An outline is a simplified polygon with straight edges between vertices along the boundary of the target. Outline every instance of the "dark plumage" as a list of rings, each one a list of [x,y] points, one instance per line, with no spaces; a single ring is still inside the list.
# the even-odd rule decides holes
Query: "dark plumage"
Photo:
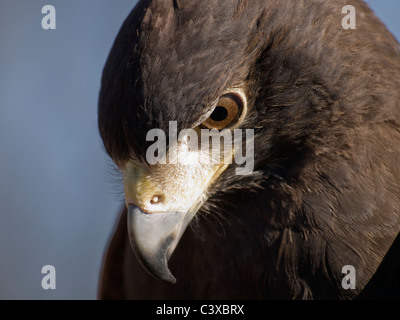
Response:
[[[357,11],[357,29],[343,30],[341,9],[347,1],[305,0],[252,0],[218,1],[155,0],[140,1],[124,23],[116,39],[104,69],[99,102],[99,129],[107,152],[121,168],[133,157],[147,168],[144,157],[150,142],[145,141],[146,133],[154,127],[168,131],[168,121],[178,121],[178,130],[197,126],[213,108],[212,104],[227,88],[241,87],[248,98],[248,111],[240,127],[255,129],[255,165],[253,174],[245,176],[235,175],[235,164],[230,165],[207,190],[208,197],[187,229],[168,263],[178,282],[173,284],[154,279],[144,271],[132,252],[127,233],[125,208],[106,255],[99,293],[99,298],[184,299],[222,298],[329,299],[400,297],[399,239],[394,245],[388,257],[381,263],[400,231],[400,48],[395,39],[362,1],[351,1]],[[346,290],[341,287],[343,265],[353,265],[358,273],[356,290]]]

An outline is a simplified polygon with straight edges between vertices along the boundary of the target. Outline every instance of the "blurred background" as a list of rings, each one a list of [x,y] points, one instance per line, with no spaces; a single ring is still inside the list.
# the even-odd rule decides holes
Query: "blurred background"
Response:
[[[0,5],[0,299],[95,299],[102,257],[124,197],[118,194],[119,188],[108,175],[109,165],[97,129],[97,102],[102,69],[114,39],[122,23],[135,4],[137,0],[68,0],[1,0]],[[367,1],[396,37],[400,40],[400,0],[370,0]],[[56,30],[43,30],[41,26],[43,5],[52,4],[56,10]],[[41,270],[44,265],[53,265],[56,270],[56,290],[44,290],[41,285],[42,277]]]

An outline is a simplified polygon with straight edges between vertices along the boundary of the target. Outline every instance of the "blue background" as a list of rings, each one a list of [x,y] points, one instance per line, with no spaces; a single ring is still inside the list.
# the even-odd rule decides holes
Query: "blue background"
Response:
[[[136,0],[68,0],[1,0],[0,7],[0,235],[0,299],[95,299],[102,257],[122,202],[121,187],[117,186],[108,175],[109,166],[97,129],[97,102],[102,69],[114,39],[123,21],[135,4]],[[400,0],[369,0],[370,5],[393,33],[400,40]],[[41,7],[51,3],[56,9],[57,30],[42,30],[41,25]],[[43,290],[41,286],[41,267],[48,264],[54,265],[57,273],[56,290]]]

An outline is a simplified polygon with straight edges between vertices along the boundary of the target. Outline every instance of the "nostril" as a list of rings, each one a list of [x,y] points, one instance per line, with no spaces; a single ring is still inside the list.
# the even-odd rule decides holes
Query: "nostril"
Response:
[[[163,201],[163,197],[160,195],[154,195],[150,202],[150,204],[154,205],[157,204],[162,203]]]

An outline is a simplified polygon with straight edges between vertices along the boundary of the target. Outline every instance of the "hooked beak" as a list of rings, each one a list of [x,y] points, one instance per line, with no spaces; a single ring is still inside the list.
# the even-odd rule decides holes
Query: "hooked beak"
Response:
[[[168,268],[168,262],[184,232],[192,219],[208,197],[207,190],[227,167],[230,163],[202,163],[202,161],[191,161],[191,164],[156,164],[146,168],[129,160],[123,171],[124,181],[125,198],[128,211],[128,231],[131,246],[138,260],[147,271],[156,278],[175,283],[176,280]],[[180,156],[193,157],[192,152],[180,152]],[[232,158],[234,150],[230,150],[228,155]],[[185,149],[184,145],[180,143],[179,147]]]
[[[173,283],[177,282],[175,278],[171,273],[168,267],[168,261],[179,241],[190,220],[185,214],[178,212],[171,212],[147,214],[135,205],[128,206],[128,225],[130,244],[136,256],[146,270],[155,277]]]

